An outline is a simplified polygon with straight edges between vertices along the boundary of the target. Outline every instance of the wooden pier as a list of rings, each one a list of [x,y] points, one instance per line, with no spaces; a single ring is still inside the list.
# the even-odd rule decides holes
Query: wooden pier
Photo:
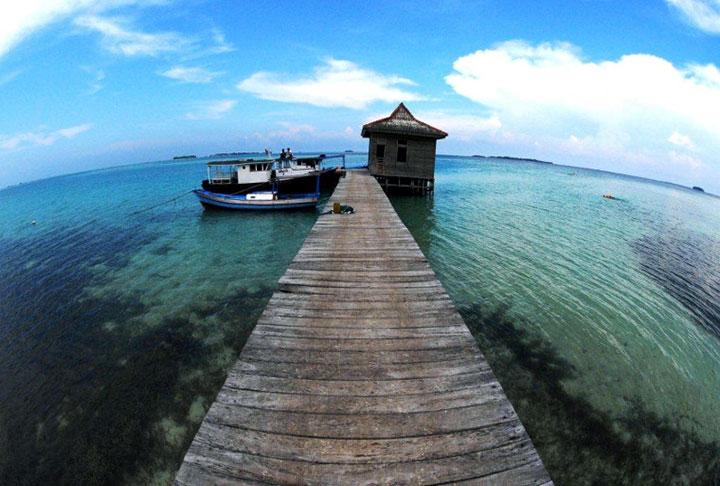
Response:
[[[521,485],[548,485],[553,484],[524,428],[469,331],[408,230],[404,226],[375,179],[366,171],[347,171],[330,200],[354,206],[355,215],[320,215],[305,243],[286,272],[195,437],[176,476],[176,485]]]

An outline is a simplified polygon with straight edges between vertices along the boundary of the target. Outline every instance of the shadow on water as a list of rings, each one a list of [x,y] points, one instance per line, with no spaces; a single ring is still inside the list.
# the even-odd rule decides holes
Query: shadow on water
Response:
[[[92,264],[124,267],[136,248],[154,239],[139,226],[120,230],[99,225],[80,229],[59,231],[16,242],[0,241],[2,269],[0,311],[0,435],[0,485],[66,484],[83,485],[170,483],[191,439],[273,290],[239,291],[222,301],[193,308],[182,318],[172,317],[139,331],[125,324],[144,315],[147,309],[139,300],[90,297],[82,292],[93,277]],[[206,320],[218,325],[201,325]],[[169,250],[160,246],[159,254]],[[83,260],[93,254],[91,262]]]
[[[628,407],[623,415],[615,416],[596,409],[583,397],[572,396],[565,391],[562,381],[574,378],[577,372],[546,340],[527,331],[528,325],[512,315],[507,307],[488,310],[477,304],[459,306],[459,311],[475,337],[527,429],[556,485],[647,485],[651,484],[716,486],[720,464],[720,444],[705,442],[693,433],[680,428],[643,407],[639,401],[627,397]]]
[[[631,246],[640,258],[640,266],[643,272],[656,282],[670,295],[681,303],[694,317],[697,323],[709,332],[720,338],[720,262],[712,257],[720,252],[719,243],[708,236],[698,233],[683,232],[681,236],[665,230],[662,236],[645,236],[633,242]]]

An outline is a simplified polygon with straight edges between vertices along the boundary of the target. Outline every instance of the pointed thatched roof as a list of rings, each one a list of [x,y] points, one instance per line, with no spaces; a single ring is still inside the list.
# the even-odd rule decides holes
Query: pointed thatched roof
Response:
[[[390,116],[365,124],[362,129],[361,135],[366,138],[375,133],[384,133],[397,135],[416,136],[438,139],[446,138],[447,133],[419,120],[414,117],[403,103],[400,103]]]

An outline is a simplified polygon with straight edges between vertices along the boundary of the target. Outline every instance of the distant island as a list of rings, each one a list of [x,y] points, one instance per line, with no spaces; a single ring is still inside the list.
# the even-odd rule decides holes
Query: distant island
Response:
[[[195,159],[196,157],[196,155],[180,155],[179,156],[175,156],[174,155],[173,160]]]
[[[692,189],[700,192],[705,192],[704,189],[698,186],[693,186]]]
[[[471,156],[475,158],[488,159],[497,159],[516,162],[529,162],[545,164],[553,165],[553,162],[544,161],[536,159],[528,158],[522,158],[506,156],[492,156],[476,155]]]
[[[209,156],[210,157],[232,157],[243,156],[259,154],[261,152],[232,152],[228,153],[216,153]]]

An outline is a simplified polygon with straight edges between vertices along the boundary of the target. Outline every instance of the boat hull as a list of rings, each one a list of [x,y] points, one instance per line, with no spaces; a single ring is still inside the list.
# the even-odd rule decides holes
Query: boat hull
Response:
[[[248,211],[265,211],[280,210],[303,209],[314,208],[317,204],[319,196],[317,193],[303,194],[295,194],[282,196],[277,199],[250,199],[244,195],[235,196],[231,195],[216,193],[204,190],[193,191],[205,209],[211,209],[237,210]]]

